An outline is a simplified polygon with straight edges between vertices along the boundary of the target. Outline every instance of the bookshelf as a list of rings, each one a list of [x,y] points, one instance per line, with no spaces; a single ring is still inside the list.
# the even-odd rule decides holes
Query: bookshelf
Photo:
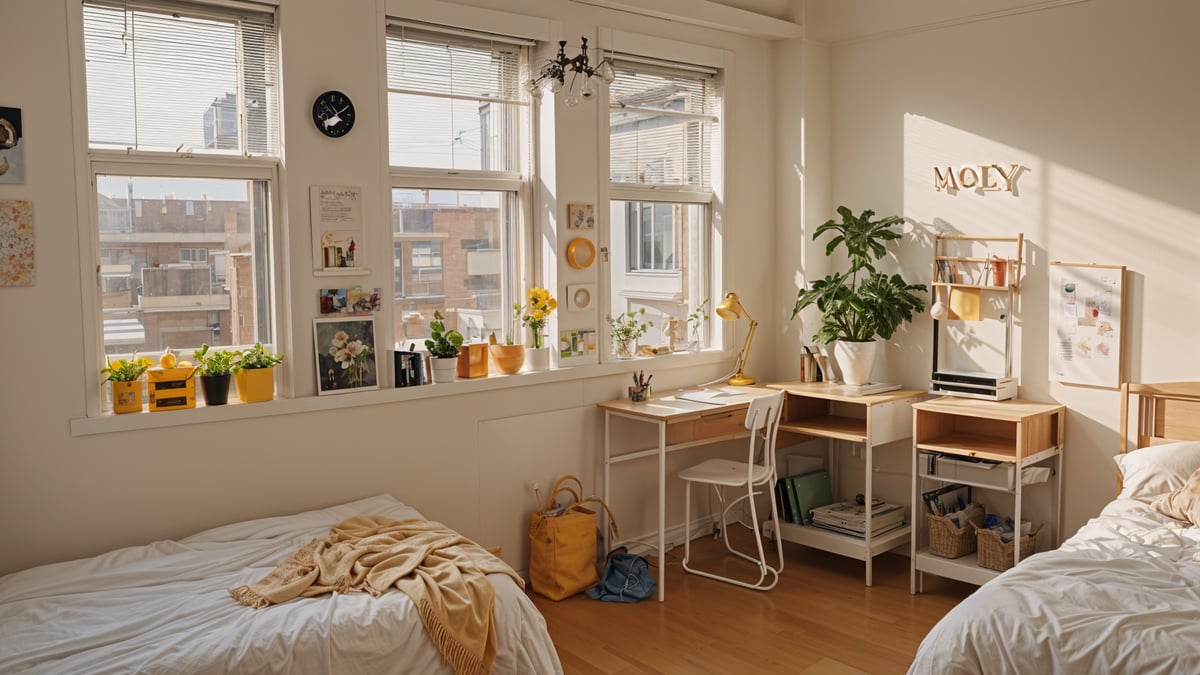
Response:
[[[925,391],[899,390],[863,396],[849,395],[843,386],[822,382],[785,382],[765,385],[786,392],[782,418],[779,428],[780,446],[785,446],[784,437],[791,436],[788,442],[797,442],[814,438],[827,440],[827,461],[836,499],[845,500],[846,496],[837,494],[838,479],[833,458],[840,440],[863,446],[865,461],[863,499],[869,504],[873,498],[873,478],[874,454],[880,446],[909,438],[911,434],[911,405],[928,397]],[[788,541],[863,561],[865,565],[865,585],[873,584],[873,557],[910,542],[912,513],[907,524],[898,529],[875,535],[870,534],[871,526],[868,518],[866,536],[862,538],[781,521],[779,536]]]

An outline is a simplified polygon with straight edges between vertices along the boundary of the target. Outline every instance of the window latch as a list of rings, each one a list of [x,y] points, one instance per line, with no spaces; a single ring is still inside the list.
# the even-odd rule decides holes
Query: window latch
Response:
[[[603,262],[609,262],[609,250],[607,246],[603,246],[599,249],[603,257]]]

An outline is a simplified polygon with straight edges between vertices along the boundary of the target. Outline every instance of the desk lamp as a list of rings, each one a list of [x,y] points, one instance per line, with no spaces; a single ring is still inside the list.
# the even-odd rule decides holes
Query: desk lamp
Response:
[[[758,323],[753,320],[743,306],[737,294],[729,291],[716,308],[716,313],[724,320],[735,321],[744,315],[750,325],[743,345],[738,355],[735,366],[736,370],[735,374],[728,380],[728,384],[742,386],[755,384],[755,378],[745,375],[743,370],[749,355],[751,343]]]

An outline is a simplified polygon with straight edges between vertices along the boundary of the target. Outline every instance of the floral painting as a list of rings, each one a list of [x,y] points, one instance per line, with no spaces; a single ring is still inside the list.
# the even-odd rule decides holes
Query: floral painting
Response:
[[[32,202],[23,200],[0,200],[0,286],[34,286],[35,277],[34,236]]]
[[[350,391],[379,388],[375,341],[374,320],[369,318],[336,318],[314,319],[315,346],[319,394],[340,393]]]

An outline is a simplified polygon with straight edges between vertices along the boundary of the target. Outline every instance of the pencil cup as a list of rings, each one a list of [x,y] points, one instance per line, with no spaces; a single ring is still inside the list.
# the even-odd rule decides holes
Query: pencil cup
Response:
[[[648,399],[651,389],[649,386],[632,386],[628,388],[630,400],[634,402],[644,402]]]

